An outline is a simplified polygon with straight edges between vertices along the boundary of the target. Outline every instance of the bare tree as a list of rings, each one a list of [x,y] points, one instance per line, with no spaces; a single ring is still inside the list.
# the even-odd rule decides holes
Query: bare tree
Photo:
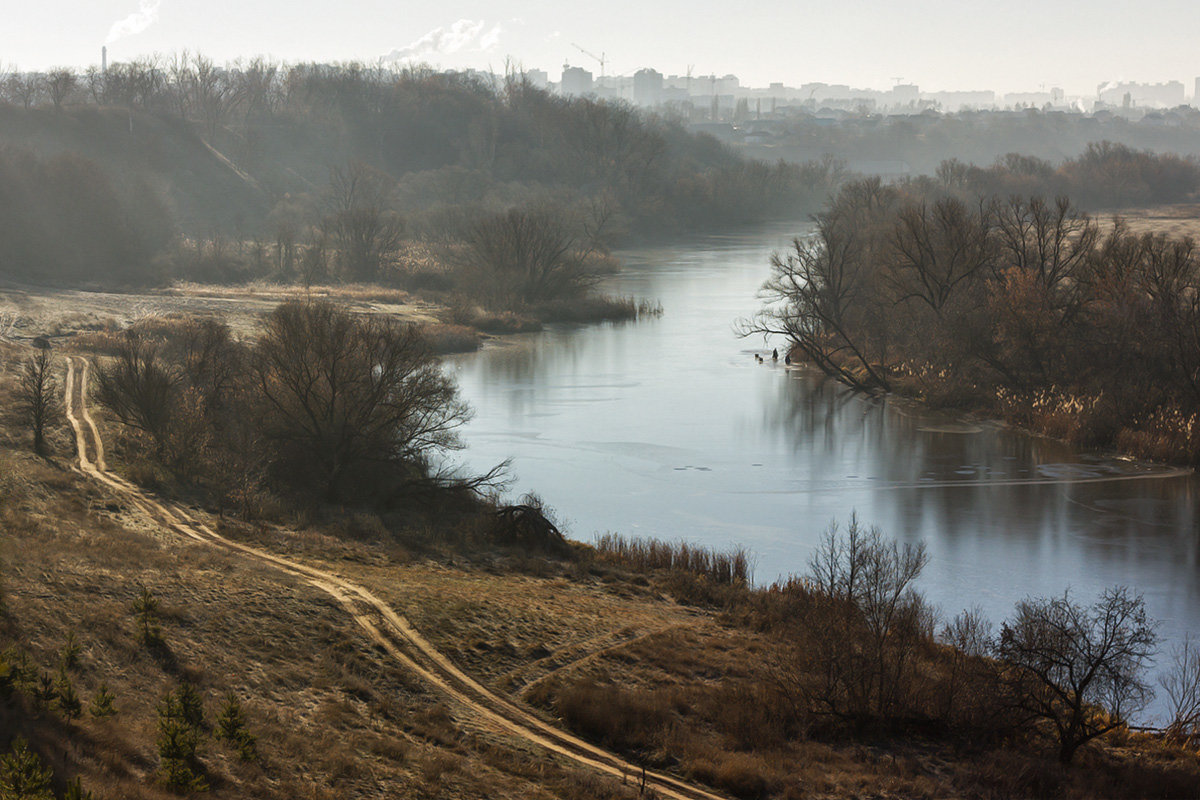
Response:
[[[455,429],[467,419],[468,409],[457,398],[455,385],[443,372],[416,327],[382,318],[361,317],[326,301],[313,301],[282,304],[267,318],[264,333],[255,350],[253,369],[257,389],[266,403],[265,433],[280,453],[280,472],[286,472],[297,489],[306,484],[323,491],[326,499],[334,501],[402,480],[405,470],[422,471],[431,452],[458,446]]]
[[[1033,197],[1028,200],[1017,197],[996,206],[995,215],[996,236],[1001,256],[997,263],[1002,268],[1016,267],[1021,270],[1034,272],[1048,291],[1059,289],[1078,279],[1099,239],[1099,230],[1094,220],[1072,206],[1068,198],[1059,196],[1052,206],[1042,197]],[[1070,299],[1064,295],[1061,301]]]
[[[14,72],[6,79],[5,86],[6,92],[10,99],[21,104],[24,108],[28,109],[38,100],[44,85],[43,76],[35,73],[26,73]]]
[[[969,727],[978,727],[984,723],[986,714],[1000,711],[995,701],[994,692],[996,672],[994,659],[990,658],[993,648],[993,626],[978,606],[961,612],[944,626],[938,638],[939,642],[948,646],[948,673],[939,693],[943,706],[941,712],[943,717],[965,723]]]
[[[45,455],[45,429],[54,422],[60,412],[59,406],[57,382],[53,373],[49,347],[42,347],[36,355],[31,356],[23,363],[18,385],[18,398],[25,411],[34,436],[34,451],[40,455]]]
[[[989,213],[983,201],[974,209],[956,198],[940,198],[931,205],[924,203],[909,205],[899,211],[891,238],[896,257],[894,283],[898,291],[897,303],[911,298],[923,302],[939,317],[958,289],[991,264],[992,254]]]
[[[1107,589],[1090,609],[1073,601],[1067,592],[1060,598],[1030,598],[1018,604],[1015,617],[1003,624],[996,650],[1005,667],[1005,683],[1011,703],[1030,720],[1048,723],[1056,736],[1060,763],[1069,764],[1082,745],[1123,725],[1128,716],[1145,706],[1153,692],[1142,676],[1157,644],[1156,625],[1147,616],[1142,595],[1132,595],[1125,586]]]
[[[924,543],[899,545],[885,539],[878,527],[864,527],[853,514],[843,535],[835,523],[827,529],[809,562],[809,580],[823,598],[820,609],[814,612],[806,626],[803,658],[808,660],[809,668],[796,671],[817,675],[817,681],[808,683],[809,705],[819,712],[861,722],[872,716],[880,718],[901,712],[908,704],[918,643],[931,637],[928,607],[913,586],[928,560]]]
[[[890,301],[883,292],[881,267],[886,246],[883,223],[896,200],[896,191],[873,179],[846,186],[830,209],[816,217],[816,232],[808,239],[795,239],[790,253],[771,255],[771,276],[760,291],[767,304],[759,314],[739,326],[742,335],[760,334],[783,336],[810,361],[826,373],[858,389],[873,391],[890,389],[886,366]]]
[[[403,224],[399,217],[390,207],[395,184],[389,177],[357,161],[345,169],[335,168],[332,174],[327,200],[327,212],[320,226],[328,236],[336,252],[343,276],[351,280],[372,281],[379,277],[386,257],[396,249],[403,235]]]
[[[228,71],[217,66],[207,57],[197,54],[192,61],[191,69],[185,73],[190,83],[187,94],[190,98],[192,108],[201,117],[211,143],[238,99],[236,87]]]
[[[1200,647],[1189,636],[1173,650],[1171,668],[1159,678],[1159,685],[1167,695],[1171,718],[1167,733],[1179,739],[1192,739],[1200,735]]]
[[[469,261],[479,272],[483,281],[493,287],[503,302],[512,307],[573,296],[594,282],[596,277],[587,267],[587,260],[594,242],[586,242],[576,234],[570,223],[563,215],[544,210],[514,209],[480,219],[470,230],[466,241]]]
[[[51,70],[46,77],[46,88],[51,100],[56,108],[61,108],[63,104],[74,92],[78,84],[78,77],[74,71],[68,68],[62,67]]]
[[[115,361],[97,369],[96,399],[114,414],[122,423],[145,432],[151,437],[160,455],[164,449],[172,420],[178,405],[176,394],[181,378],[177,371],[166,365],[159,356],[159,347],[134,328],[125,331],[119,344]]]
[[[84,74],[83,82],[88,94],[96,105],[103,105],[107,102],[106,89],[106,76],[104,72],[93,65],[87,68]]]

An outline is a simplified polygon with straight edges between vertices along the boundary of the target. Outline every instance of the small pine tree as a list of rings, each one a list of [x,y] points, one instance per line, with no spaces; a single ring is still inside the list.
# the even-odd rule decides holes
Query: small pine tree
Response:
[[[162,644],[161,629],[158,623],[159,602],[149,590],[143,586],[139,595],[135,600],[132,607],[136,617],[138,627],[139,639],[144,645],[152,647]]]
[[[68,631],[61,656],[61,664],[64,669],[74,670],[79,667],[79,661],[81,653],[81,647],[75,634],[73,631]]]
[[[40,758],[29,749],[25,740],[19,737],[14,740],[10,753],[0,757],[0,798],[12,798],[22,800],[53,800],[51,789],[52,772],[43,765]]]
[[[177,695],[182,715],[187,724],[198,730],[203,730],[207,725],[204,717],[203,700],[200,694],[194,685],[187,681],[183,681],[178,688]]]
[[[0,700],[6,700],[11,697],[16,687],[16,684],[13,672],[13,667],[8,660],[7,653],[0,653]]]
[[[100,719],[114,716],[117,712],[114,704],[115,696],[109,689],[106,683],[101,683],[89,706],[89,712],[93,718]]]
[[[58,696],[56,686],[56,682],[50,674],[43,672],[40,676],[33,688],[32,697],[34,708],[39,711],[46,711]]]
[[[82,712],[82,703],[72,684],[69,674],[65,667],[61,667],[55,687],[59,708],[66,720],[71,721],[79,717]]]
[[[197,752],[199,741],[199,730],[189,723],[182,702],[176,693],[168,692],[158,706],[158,728],[157,745],[160,758],[159,775],[165,786],[174,792],[202,791],[206,786],[198,771]]]
[[[8,665],[9,677],[13,689],[34,698],[38,682],[38,673],[30,661],[27,653],[13,646],[6,649],[0,656],[0,660]]]
[[[63,796],[63,800],[93,800],[93,796],[91,792],[83,789],[80,778],[77,777],[69,783]]]
[[[243,761],[253,761],[257,759],[256,737],[245,728],[245,721],[239,700],[231,690],[225,696],[221,710],[216,721],[215,738],[220,741],[225,741],[237,748],[239,756]]]

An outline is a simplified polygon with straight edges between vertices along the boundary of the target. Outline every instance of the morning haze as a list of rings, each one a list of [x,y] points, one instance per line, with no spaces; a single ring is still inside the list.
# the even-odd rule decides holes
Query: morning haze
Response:
[[[613,4],[569,9],[550,3],[426,5],[107,0],[10,9],[0,37],[0,798],[509,798],[1194,797],[1200,782],[1200,566],[1195,465],[1200,459],[1200,66],[1189,45],[1200,15],[1190,4],[1022,4],[965,10],[960,4]]]
[[[565,13],[559,5],[545,2],[461,3],[448,12],[432,4],[401,4],[354,0],[335,6],[303,0],[288,5],[286,14],[271,0],[201,3],[166,0],[102,0],[92,3],[51,2],[14,6],[0,37],[0,60],[30,69],[95,64],[112,28],[126,22],[119,40],[107,41],[117,59],[189,49],[204,52],[220,62],[265,53],[282,60],[373,61],[418,43],[418,59],[446,68],[501,69],[509,57],[529,67],[556,71],[564,62],[592,66],[571,44],[576,43],[611,60],[614,73],[630,74],[644,66],[682,75],[693,64],[698,74],[736,74],[750,85],[818,81],[885,90],[898,78],[939,90],[1033,91],[1042,86],[1059,86],[1073,94],[1086,93],[1105,80],[1188,80],[1200,73],[1194,58],[1194,32],[1200,28],[1200,12],[1193,3],[1154,1],[1135,7],[1114,1],[970,5],[948,2],[783,4],[759,0],[734,6],[675,2],[584,4]]]

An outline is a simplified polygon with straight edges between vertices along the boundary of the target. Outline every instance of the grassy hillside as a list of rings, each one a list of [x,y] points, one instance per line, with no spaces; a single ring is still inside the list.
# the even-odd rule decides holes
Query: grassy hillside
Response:
[[[58,110],[46,107],[25,108],[0,103],[0,145],[29,150],[46,159],[72,154],[98,164],[109,178],[122,192],[147,192],[164,204],[169,223],[181,230],[204,234],[214,230],[245,231],[260,223],[272,205],[269,196],[253,181],[208,147],[192,126],[179,119],[132,109],[77,105]]]
[[[202,709],[192,769],[212,797],[500,797],[632,798],[642,796],[636,770],[623,781],[591,772],[495,727],[487,718],[391,659],[329,595],[297,577],[167,528],[139,502],[71,470],[73,446],[61,422],[51,431],[49,458],[35,458],[11,394],[16,363],[28,350],[5,344],[3,432],[0,436],[0,522],[4,610],[0,630],[5,697],[0,698],[0,754],[22,737],[52,773],[57,797],[75,777],[98,798],[170,797],[163,751],[165,698],[187,685]],[[471,512],[431,517],[415,508],[385,514],[330,509],[244,523],[193,511],[229,540],[325,570],[369,591],[403,615],[443,654],[489,688],[645,768],[666,771],[730,797],[1186,797],[1200,778],[1200,759],[1194,750],[1121,729],[1065,767],[1056,762],[1037,728],[971,728],[959,715],[990,707],[959,693],[955,715],[941,716],[945,678],[959,661],[953,651],[924,638],[917,649],[912,699],[902,714],[850,724],[789,708],[783,679],[820,665],[804,659],[806,626],[829,611],[811,590],[757,589],[700,576],[701,554],[676,552],[677,569],[659,569],[612,544],[553,557],[487,542]],[[214,735],[229,693],[240,703],[254,758]],[[113,696],[114,716],[96,717],[91,711],[103,685]],[[79,698],[79,714],[69,712],[62,687]],[[42,674],[60,697],[39,694]],[[112,436],[116,423],[100,417],[102,436]]]

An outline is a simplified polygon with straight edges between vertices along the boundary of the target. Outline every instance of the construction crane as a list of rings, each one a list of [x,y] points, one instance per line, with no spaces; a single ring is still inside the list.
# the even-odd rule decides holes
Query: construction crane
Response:
[[[571,45],[582,53],[599,62],[600,68],[600,77],[603,81],[605,74],[605,65],[607,62],[606,54],[602,51],[601,55],[597,56],[577,44],[573,43]]]

